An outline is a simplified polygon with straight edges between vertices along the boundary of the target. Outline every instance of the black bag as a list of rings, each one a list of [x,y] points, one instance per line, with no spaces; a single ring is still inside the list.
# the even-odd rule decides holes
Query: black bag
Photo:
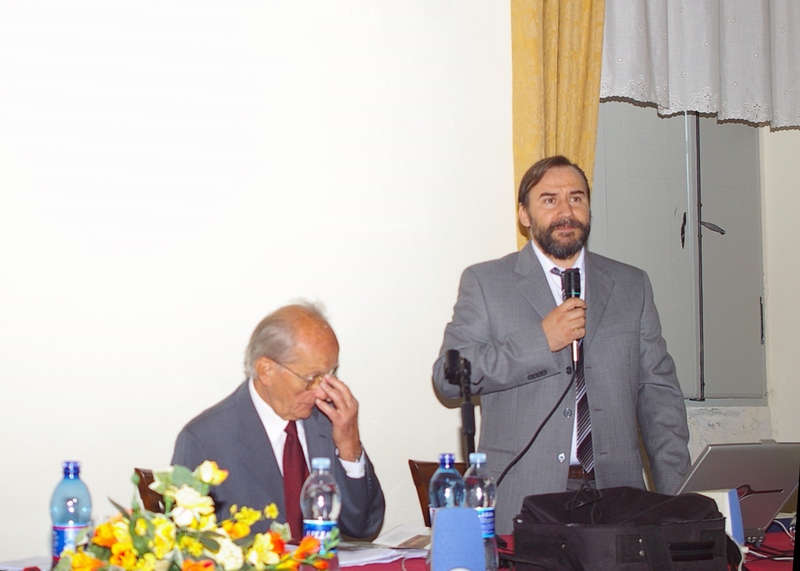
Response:
[[[628,487],[611,488],[598,490],[585,487],[579,491],[529,496],[524,499],[521,512],[514,521],[514,555],[503,557],[518,571],[564,570],[575,571],[673,571],[726,571],[728,557],[724,518],[711,498],[697,494],[665,495]]]

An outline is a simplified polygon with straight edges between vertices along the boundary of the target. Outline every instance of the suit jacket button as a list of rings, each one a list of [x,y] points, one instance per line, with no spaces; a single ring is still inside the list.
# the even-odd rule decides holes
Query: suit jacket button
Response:
[[[571,375],[572,373],[572,367],[570,366],[568,366],[565,371],[567,373],[565,374]]]
[[[563,413],[566,418],[568,418],[572,417],[573,412],[572,409],[568,408],[567,408],[565,409],[564,409]]]
[[[532,380],[536,378],[536,375],[534,374],[529,374],[527,377],[528,380]]]
[[[566,457],[567,456],[563,453],[560,453],[558,456],[558,458],[559,462],[563,463],[565,461]]]

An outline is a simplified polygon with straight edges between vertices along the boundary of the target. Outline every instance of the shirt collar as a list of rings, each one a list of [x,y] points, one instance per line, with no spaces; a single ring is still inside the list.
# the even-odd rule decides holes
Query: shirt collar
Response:
[[[253,379],[248,379],[248,386],[249,392],[257,413],[267,433],[268,438],[273,445],[279,440],[283,438],[285,429],[288,424],[288,421],[280,417],[263,399],[258,393],[255,388]],[[295,422],[298,426],[298,433],[301,429],[302,419]]]
[[[544,272],[557,306],[563,302],[561,278],[551,272],[552,268],[557,268],[561,271],[564,271],[543,253],[534,240],[530,240],[531,246]],[[580,270],[581,286],[581,299],[586,299],[585,248],[581,248],[579,255],[572,267]]]
[[[553,262],[539,247],[533,239],[529,241],[545,273],[550,273],[551,269],[554,268],[562,269]],[[581,248],[578,257],[575,262],[571,267],[574,268],[578,268],[582,274],[585,272],[585,248]]]

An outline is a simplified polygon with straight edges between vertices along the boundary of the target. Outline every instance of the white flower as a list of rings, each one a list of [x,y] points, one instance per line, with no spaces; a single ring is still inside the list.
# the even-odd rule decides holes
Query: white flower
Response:
[[[219,468],[216,462],[207,460],[195,469],[194,475],[204,483],[211,485],[219,485],[228,477],[228,471],[219,469]]]
[[[177,526],[184,527],[190,526],[195,521],[200,521],[203,516],[207,516],[214,513],[214,507],[213,500],[208,496],[201,495],[198,491],[191,487],[184,484],[178,489],[172,488],[166,491],[165,495],[172,497],[175,501],[176,506],[172,511],[171,515]]]
[[[220,546],[219,551],[215,554],[208,553],[225,571],[237,571],[243,567],[244,563],[244,555],[241,547],[237,545],[227,536],[224,536],[218,540]]]

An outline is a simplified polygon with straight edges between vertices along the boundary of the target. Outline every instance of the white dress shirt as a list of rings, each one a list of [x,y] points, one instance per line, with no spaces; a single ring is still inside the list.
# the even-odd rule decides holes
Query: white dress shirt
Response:
[[[560,276],[552,273],[552,268],[558,268],[560,272],[564,270],[558,266],[543,253],[535,242],[531,239],[530,243],[546,275],[552,293],[557,306],[563,303],[563,299],[562,280]],[[586,249],[582,248],[572,268],[580,269],[581,291],[580,298],[585,301],[586,291],[585,250]],[[577,414],[576,407],[572,405],[574,427],[573,429],[570,460],[570,465],[580,465],[577,455]]]
[[[271,444],[279,469],[283,475],[283,453],[287,435],[285,429],[289,422],[278,415],[261,397],[257,392],[254,386],[254,382],[251,378],[248,384],[249,393],[259,417],[264,427]],[[366,471],[366,464],[363,449],[359,460],[353,462],[343,460],[337,456],[343,467],[348,477],[356,479],[365,477]],[[310,466],[309,456],[305,434],[303,420],[296,420],[297,431],[307,466]]]

